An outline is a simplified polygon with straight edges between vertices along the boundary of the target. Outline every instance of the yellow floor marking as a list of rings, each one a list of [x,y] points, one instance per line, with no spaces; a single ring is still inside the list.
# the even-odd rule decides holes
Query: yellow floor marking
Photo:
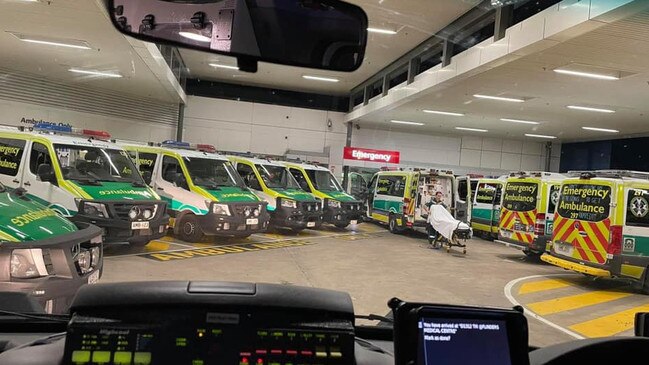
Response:
[[[601,337],[610,336],[632,329],[634,326],[634,317],[637,312],[649,312],[649,304],[647,305],[640,306],[616,313],[573,325],[569,327],[570,329],[588,337]]]
[[[170,244],[171,243],[158,240],[154,240],[150,242],[144,247],[147,252],[168,250],[170,246]]]
[[[518,294],[526,294],[555,289],[567,287],[572,285],[568,281],[560,279],[549,279],[543,280],[530,282],[522,284],[519,289]]]
[[[562,297],[552,299],[533,303],[526,305],[529,309],[540,315],[552,314],[599,304],[631,296],[632,294],[628,293],[608,291],[594,291],[586,293]]]

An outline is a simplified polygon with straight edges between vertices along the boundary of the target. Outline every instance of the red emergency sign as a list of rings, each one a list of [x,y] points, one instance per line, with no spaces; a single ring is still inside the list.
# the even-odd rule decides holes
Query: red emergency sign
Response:
[[[343,156],[344,159],[353,160],[368,161],[382,163],[391,163],[398,164],[400,161],[400,152],[396,151],[378,150],[353,147],[344,147],[344,151]]]

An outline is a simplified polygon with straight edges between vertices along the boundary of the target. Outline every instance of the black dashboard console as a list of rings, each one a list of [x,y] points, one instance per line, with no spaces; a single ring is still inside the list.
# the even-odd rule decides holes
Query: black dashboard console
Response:
[[[141,283],[101,284],[83,287],[79,292],[71,307],[72,316],[66,336],[63,364],[77,365],[88,364],[129,364],[140,365],[163,364],[183,364],[198,365],[221,364],[258,365],[355,364],[354,349],[354,314],[351,299],[347,293],[319,289],[282,285],[215,282],[148,282]]]

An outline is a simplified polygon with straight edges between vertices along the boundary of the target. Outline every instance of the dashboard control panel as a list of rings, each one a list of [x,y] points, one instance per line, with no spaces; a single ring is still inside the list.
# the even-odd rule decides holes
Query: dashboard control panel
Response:
[[[254,365],[330,365],[354,364],[354,345],[355,341],[353,314],[340,312],[338,307],[324,312],[299,303],[291,308],[274,307],[272,302],[246,303],[236,304],[235,296],[247,302],[251,301],[255,295],[245,294],[229,294],[225,303],[209,305],[202,304],[192,308],[180,304],[148,306],[137,305],[118,308],[109,306],[89,306],[75,310],[68,327],[63,364],[77,365],[96,364],[135,365],[171,364],[206,365],[215,364]],[[202,293],[203,300],[211,294]],[[281,291],[281,286],[272,289]]]

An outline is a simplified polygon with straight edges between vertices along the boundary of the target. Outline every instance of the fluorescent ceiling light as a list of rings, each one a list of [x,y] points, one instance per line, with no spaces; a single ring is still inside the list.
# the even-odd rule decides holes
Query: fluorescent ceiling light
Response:
[[[177,33],[179,34],[179,35],[185,38],[196,41],[201,42],[211,42],[211,38],[203,35],[191,32],[186,32],[182,31]]]
[[[227,69],[234,70],[239,70],[239,68],[238,66],[230,65],[219,64],[213,63],[209,63],[209,64],[211,67]]]
[[[87,70],[74,68],[70,68],[69,70],[70,72],[83,74],[99,76],[115,78],[119,78],[123,77],[120,73],[105,72],[93,70]]]
[[[455,127],[456,130],[470,131],[477,132],[488,132],[488,130],[475,128],[461,127]]]
[[[448,112],[444,111],[428,110],[423,110],[424,113],[435,114],[453,116],[463,116],[466,115],[462,113]]]
[[[397,33],[396,31],[388,29],[384,29],[378,28],[368,27],[367,30],[369,32],[377,33],[382,34],[393,35]]]
[[[424,124],[425,123],[415,122],[408,121],[394,120],[389,121],[392,123],[399,124],[412,125],[423,126]]]
[[[619,133],[619,131],[614,129],[599,128],[591,127],[582,127],[582,129],[592,131],[604,132],[611,133]]]
[[[515,119],[507,118],[501,118],[500,120],[502,121],[515,123],[524,124],[536,125],[540,124],[540,122],[524,120]]]
[[[618,76],[600,74],[587,72],[578,71],[562,69],[555,69],[554,72],[562,74],[564,74],[583,77],[604,80],[619,80]]]
[[[493,100],[510,102],[514,102],[521,103],[526,101],[524,99],[516,98],[504,97],[494,96],[479,94],[474,94],[473,96],[477,98]]]
[[[330,82],[339,82],[339,80],[335,78],[324,77],[307,75],[306,75],[301,76],[305,79],[312,80]]]
[[[7,31],[7,32],[23,42],[45,45],[62,47],[89,50],[91,48],[87,42],[82,40],[64,39],[59,39],[53,38],[34,35],[29,35],[16,32]]]
[[[577,110],[590,111],[594,112],[607,113],[615,113],[615,111],[613,110],[608,109],[598,108],[587,107],[583,106],[570,105],[566,108]]]
[[[551,139],[555,139],[558,137],[554,136],[547,135],[533,134],[525,134],[525,136],[529,137],[538,138]]]

